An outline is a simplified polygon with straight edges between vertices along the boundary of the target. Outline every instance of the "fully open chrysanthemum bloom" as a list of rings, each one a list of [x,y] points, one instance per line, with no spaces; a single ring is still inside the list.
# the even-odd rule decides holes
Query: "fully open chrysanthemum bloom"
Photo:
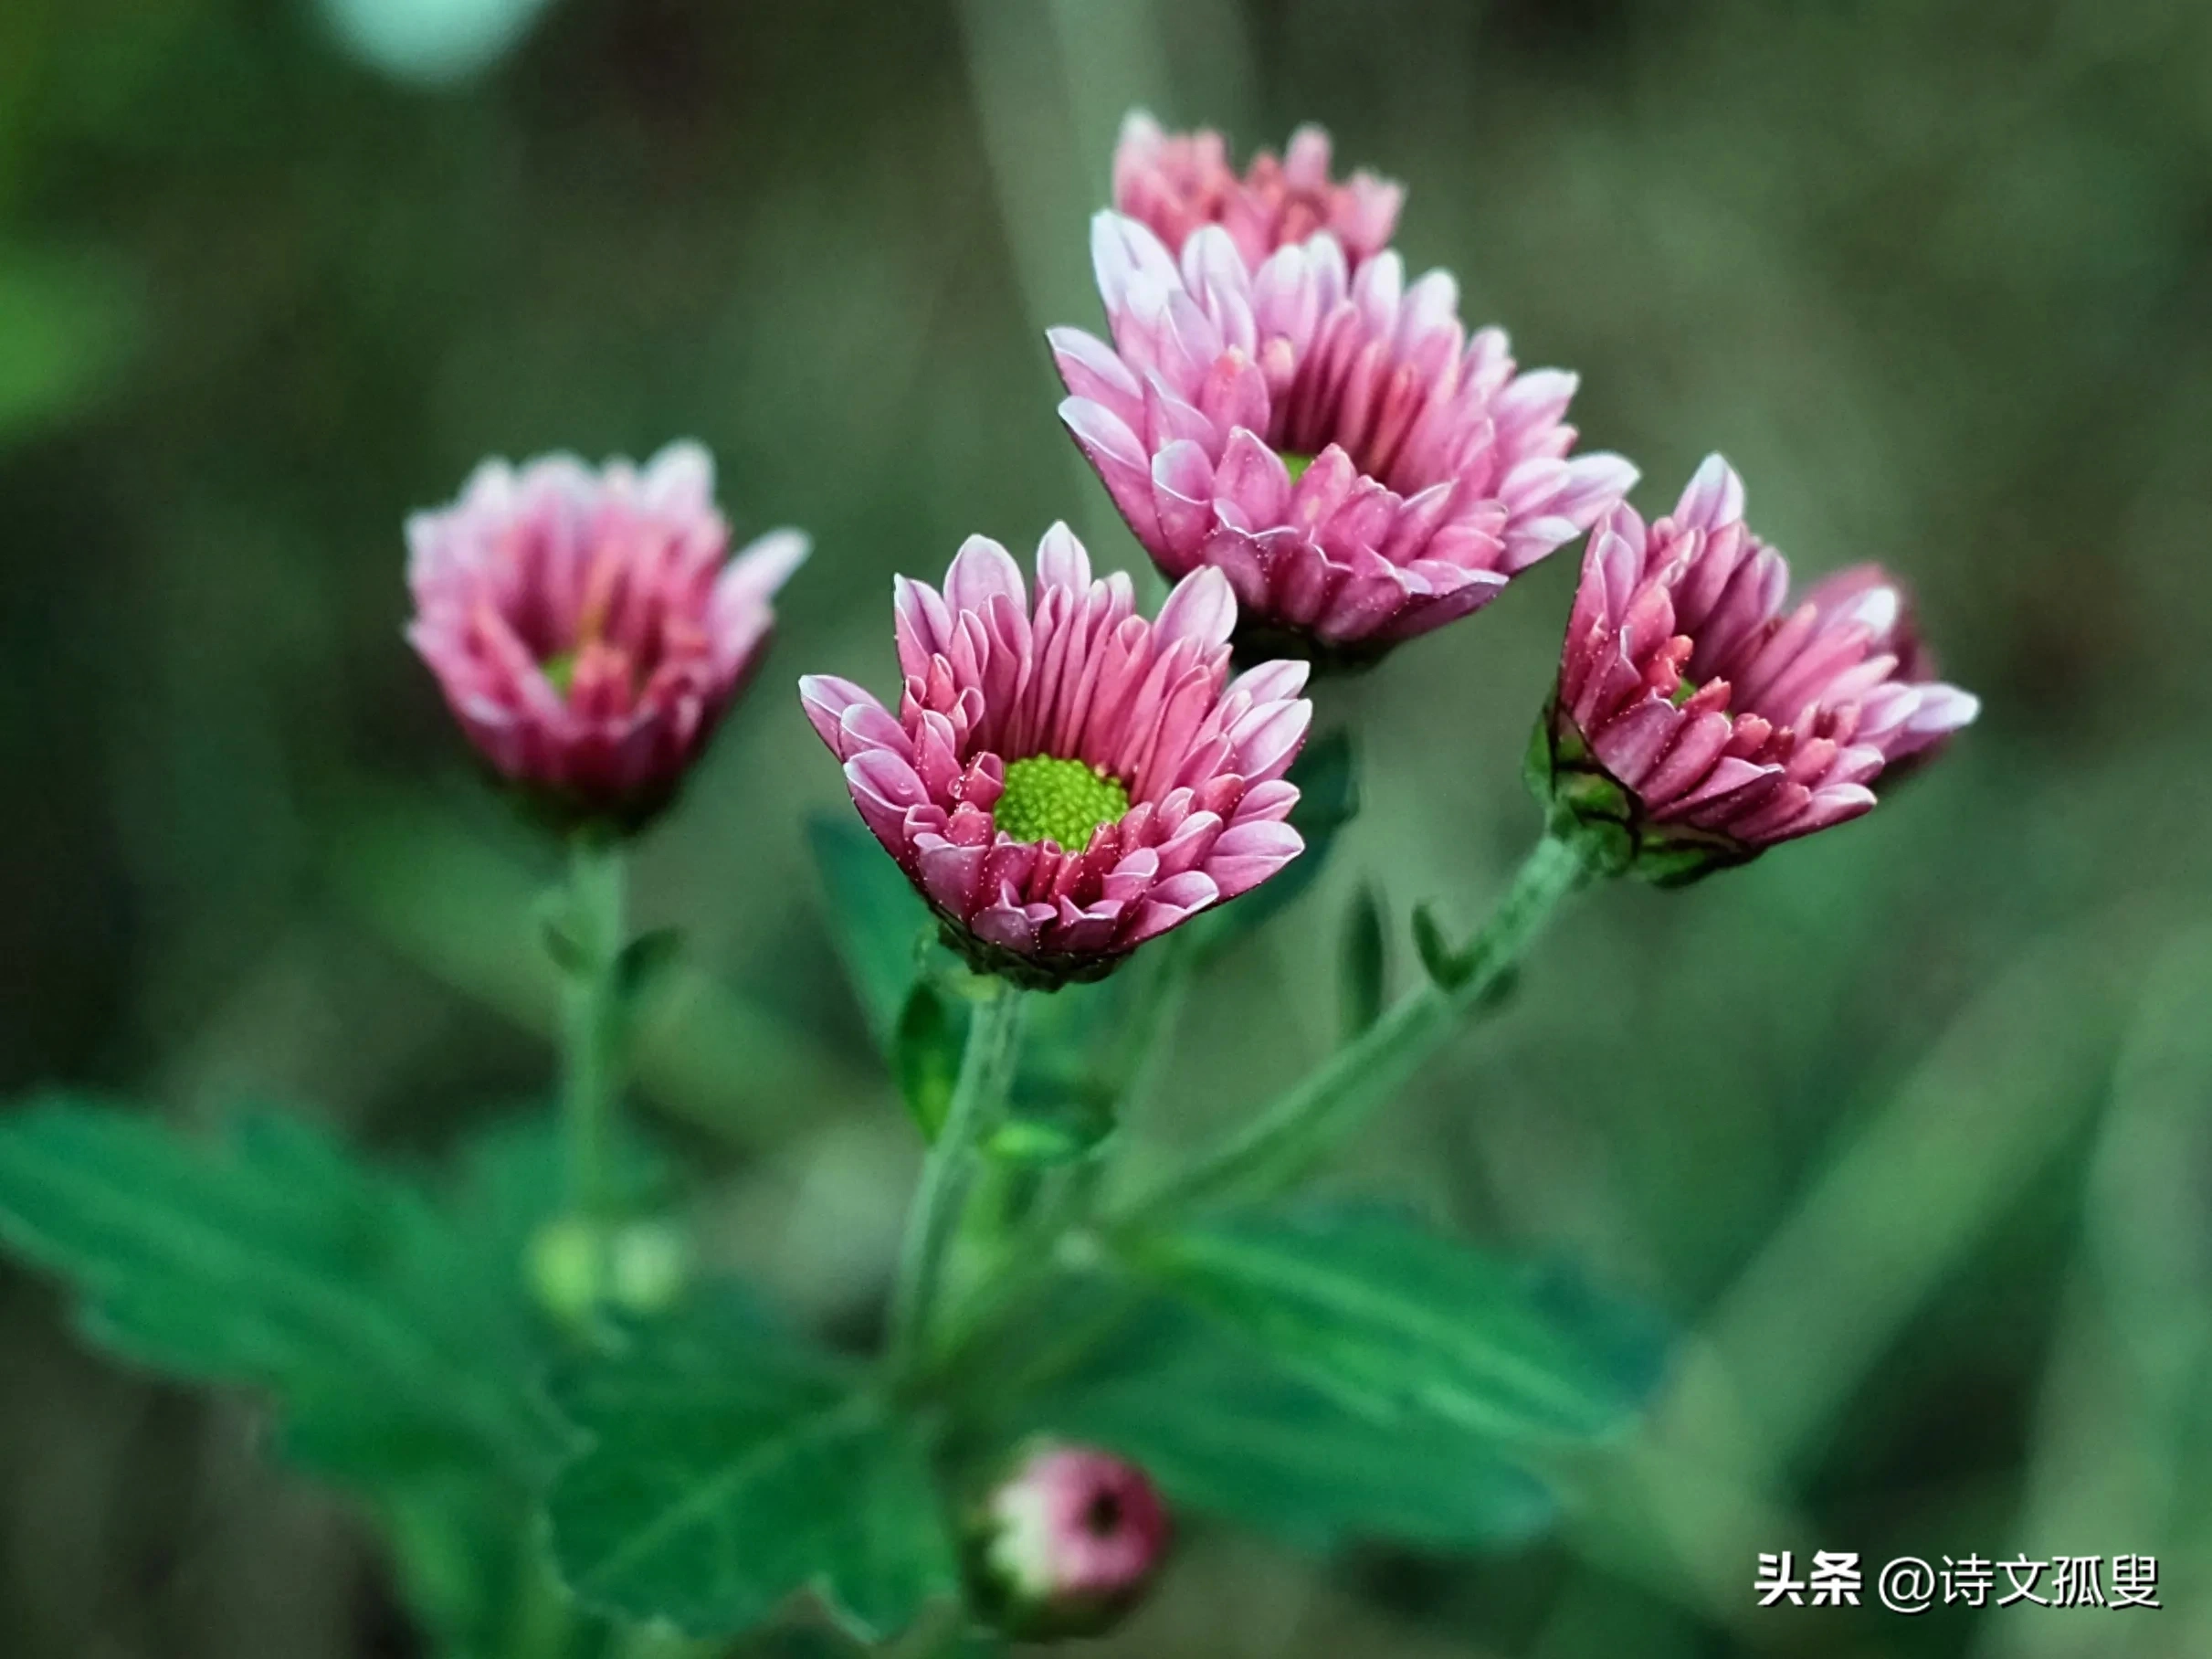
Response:
[[[1302,851],[1301,837],[1284,820],[1299,792],[1282,777],[1302,744],[1311,717],[1303,663],[1273,661],[1227,680],[1236,602],[1219,573],[1202,571],[1176,586],[1153,622],[1136,615],[1127,576],[1093,581],[1085,550],[1065,525],[1054,525],[1038,546],[1034,609],[1017,565],[997,542],[973,536],[953,560],[943,593],[901,576],[895,585],[896,634],[904,687],[896,720],[861,687],[830,676],[807,676],[799,686],[809,720],[840,760],[858,812],[945,924],[946,939],[975,967],[1038,987],[1101,977],[1140,944],[1265,881]]]
[[[1658,880],[1683,880],[1865,812],[1877,803],[1872,785],[1903,763],[1922,758],[1979,712],[1975,696],[1934,679],[1933,662],[1914,632],[1904,591],[1875,565],[1858,565],[1818,581],[1795,608],[1785,609],[1788,574],[1783,557],[1744,527],[1742,481],[1718,455],[1701,467],[1671,515],[1648,526],[1630,507],[1617,507],[1593,532],[1564,644],[1556,698],[1536,755],[1536,780],[1556,804],[1612,840],[1618,860]]]
[[[1143,1470],[1109,1453],[1080,1446],[1048,1443],[1036,1447],[989,1496],[976,1529],[976,1574],[985,1608],[1007,1633],[1038,1640],[1101,1633],[1129,1610],[1158,1571],[1172,1540],[1171,1516]]]
[[[1255,269],[1277,249],[1324,230],[1332,233],[1354,267],[1389,245],[1406,194],[1403,185],[1362,169],[1340,184],[1331,177],[1332,143],[1326,130],[1310,123],[1296,130],[1281,159],[1265,149],[1256,153],[1243,177],[1234,172],[1222,134],[1211,130],[1168,135],[1146,111],[1134,111],[1123,122],[1113,161],[1111,198],[1118,212],[1146,224],[1171,250],[1179,251],[1192,234],[1206,225],[1222,226],[1248,266]]]
[[[1398,255],[1385,250],[1349,276],[1342,248],[1327,233],[1276,251],[1253,273],[1218,226],[1193,234],[1177,261],[1144,225],[1111,213],[1094,220],[1092,254],[1114,343],[1067,328],[1049,336],[1069,396],[1059,412],[1140,541],[1171,577],[1210,565],[1229,576],[1244,617],[1239,658],[1296,653],[1326,663],[1358,664],[1480,607],[1515,574],[1585,529],[1634,482],[1635,469],[1615,454],[1568,456],[1576,434],[1563,419],[1576,380],[1557,370],[1516,374],[1504,333],[1490,328],[1466,337],[1452,277],[1436,270],[1406,288]]]
[[[635,828],[662,808],[759,660],[774,623],[770,599],[807,553],[807,539],[791,529],[771,533],[726,563],[730,530],[714,505],[712,460],[698,444],[667,447],[641,470],[620,460],[595,471],[569,455],[545,456],[517,470],[501,460],[482,463],[452,506],[410,517],[408,579],[416,608],[407,637],[436,675],[463,730],[495,769],[564,819]]]

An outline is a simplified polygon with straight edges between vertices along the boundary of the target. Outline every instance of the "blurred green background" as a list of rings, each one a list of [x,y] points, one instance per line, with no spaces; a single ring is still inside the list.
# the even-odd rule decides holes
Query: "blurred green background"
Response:
[[[1754,522],[1810,572],[1878,556],[1911,576],[1949,674],[1985,696],[1982,724],[1871,819],[1682,894],[1609,890],[1576,906],[1508,1009],[1432,1070],[1338,1175],[1524,1252],[1575,1257],[1669,1309],[1690,1337],[1650,1431],[1583,1473],[1575,1519],[1542,1547],[1473,1563],[1378,1553],[1313,1564],[1204,1530],[1114,1653],[1177,1655],[2200,1655],[2212,1650],[2212,758],[2204,733],[2212,596],[2212,8],[2158,0],[1696,5],[1366,0],[6,0],[0,7],[0,1085],[83,1079],[204,1119],[246,1094],[297,1104],[407,1158],[543,1086],[552,994],[525,914],[553,858],[482,790],[401,629],[402,513],[446,499],[484,452],[644,453],[681,433],[710,443],[740,533],[795,522],[816,537],[770,668],[639,864],[642,919],[686,928],[695,969],[645,1053],[640,1090],[700,1173],[710,1247],[834,1329],[869,1316],[917,1155],[824,940],[801,825],[843,796],[788,687],[804,668],[890,683],[890,573],[935,574],[971,530],[1027,548],[1064,514],[1111,564],[1141,558],[1058,426],[1043,326],[1097,322],[1084,235],[1124,108],[1227,127],[1240,153],[1321,119],[1343,157],[1407,181],[1406,257],[1459,272],[1470,319],[1509,324],[1524,362],[1578,367],[1586,437],[1641,461],[1649,512],[1716,447],[1747,475]],[[336,1503],[260,1463],[253,1410],[149,1385],[78,1350],[50,1288],[0,1269],[0,1651],[14,1659],[299,1659],[416,1652],[372,1548]],[[1570,553],[1327,702],[1366,738],[1367,808],[1321,887],[1200,988],[1142,1134],[1161,1146],[1224,1122],[1316,1058],[1333,1024],[1335,934],[1354,882],[1471,923],[1535,827],[1516,774],[1575,575]],[[2159,1556],[2165,1611],[1754,1610],[1757,1551]]]

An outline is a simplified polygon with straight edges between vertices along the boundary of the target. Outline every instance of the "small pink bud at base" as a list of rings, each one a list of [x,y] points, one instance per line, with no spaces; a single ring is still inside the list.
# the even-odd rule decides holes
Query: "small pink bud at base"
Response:
[[[1101,1633],[1123,1616],[1142,1596],[1166,1554],[1172,1533],[1170,1518],[1148,1476],[1137,1466],[1100,1450],[1049,1442],[1031,1450],[984,1503],[972,1535],[971,1564],[981,1610],[1006,1633],[1024,1641],[1046,1641]]]

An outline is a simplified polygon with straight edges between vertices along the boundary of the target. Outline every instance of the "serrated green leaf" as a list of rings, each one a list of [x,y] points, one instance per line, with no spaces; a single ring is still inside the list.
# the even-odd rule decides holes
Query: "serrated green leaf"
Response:
[[[489,1268],[478,1246],[411,1187],[353,1162],[339,1145],[303,1121],[281,1116],[242,1117],[220,1142],[195,1143],[142,1115],[54,1097],[0,1121],[0,1233],[16,1251],[66,1277],[82,1296],[82,1326],[95,1342],[130,1359],[178,1376],[265,1390],[280,1408],[286,1450],[300,1462],[349,1484],[364,1486],[422,1471],[490,1466],[522,1482],[538,1478],[565,1449],[565,1436],[532,1383],[538,1337],[509,1263]]]
[[[1352,1411],[1251,1345],[1191,1314],[1158,1303],[1144,1309],[1101,1347],[1100,1359],[1059,1381],[1031,1407],[1028,1421],[1042,1431],[1102,1446],[1142,1464],[1177,1507],[1209,1513],[1307,1549],[1324,1550],[1354,1540],[1384,1540],[1442,1549],[1481,1548],[1530,1537],[1552,1523],[1557,1506],[1544,1483],[1507,1458],[1494,1442],[1446,1422],[1426,1422],[1417,1434]]]
[[[827,903],[833,939],[871,1034],[881,1051],[890,1054],[909,990],[916,977],[920,949],[932,924],[928,909],[897,865],[861,823],[849,814],[821,813],[808,819],[807,838]]]
[[[1164,1289],[1226,1326],[1346,1408],[1380,1423],[1409,1426],[1442,1422],[1502,1441],[1594,1439],[1623,1428],[1656,1383],[1660,1352],[1654,1324],[1562,1281],[1499,1262],[1386,1210],[1340,1208],[1292,1216],[1225,1219],[1139,1240],[1126,1247],[1129,1259]]]
[[[556,1479],[548,1506],[554,1558],[571,1589],[586,1602],[636,1620],[665,1619],[692,1635],[732,1634],[762,1622],[800,1590],[815,1589],[843,1625],[870,1641],[904,1628],[929,1601],[955,1593],[954,1560],[924,1448],[911,1426],[874,1398],[853,1391],[842,1368],[793,1341],[743,1305],[719,1299],[640,1333],[627,1351],[584,1363],[555,1381],[556,1398],[594,1443]]]

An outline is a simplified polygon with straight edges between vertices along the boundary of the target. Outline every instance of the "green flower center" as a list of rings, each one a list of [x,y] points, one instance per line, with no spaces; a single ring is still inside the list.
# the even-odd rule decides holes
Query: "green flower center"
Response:
[[[572,685],[578,655],[577,651],[571,650],[557,652],[544,660],[540,666],[546,678],[556,692],[564,699],[568,696]]]
[[[1053,840],[1067,851],[1081,851],[1100,826],[1118,821],[1130,808],[1129,794],[1122,783],[1080,760],[1038,756],[1012,762],[1006,768],[1004,792],[993,810],[996,828],[1020,841]]]
[[[1280,451],[1280,455],[1287,470],[1290,481],[1294,486],[1313,463],[1316,456],[1292,451]]]
[[[1693,697],[1700,688],[1685,676],[1678,680],[1678,683],[1670,699],[1674,706],[1680,707]]]

